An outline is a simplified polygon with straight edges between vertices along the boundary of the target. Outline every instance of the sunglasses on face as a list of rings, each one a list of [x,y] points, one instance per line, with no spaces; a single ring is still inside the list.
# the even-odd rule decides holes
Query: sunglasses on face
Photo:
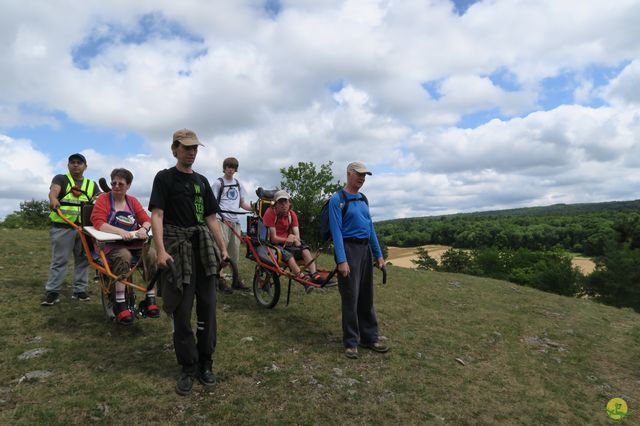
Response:
[[[122,182],[112,181],[111,184],[112,187],[122,186],[126,186],[126,182]]]

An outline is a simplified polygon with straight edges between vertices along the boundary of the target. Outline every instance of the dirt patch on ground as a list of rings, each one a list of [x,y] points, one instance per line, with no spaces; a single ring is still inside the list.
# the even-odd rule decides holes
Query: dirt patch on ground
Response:
[[[408,268],[414,268],[417,266],[410,261],[413,259],[417,259],[417,255],[415,253],[418,247],[404,248],[388,246],[388,257],[387,261],[392,263],[393,265]],[[450,248],[449,246],[439,245],[425,245],[421,247],[426,249],[431,257],[440,262],[441,255]]]
[[[578,267],[584,275],[588,275],[592,273],[595,269],[595,263],[590,259],[582,257],[575,257],[571,260],[574,267]]]
[[[416,265],[410,261],[417,259],[416,251],[419,247],[407,247],[403,248],[399,247],[394,247],[388,246],[388,257],[387,261],[393,265],[408,268],[416,268]],[[595,269],[595,265],[593,261],[587,258],[581,257],[573,257],[572,262],[573,266],[578,267],[584,275],[588,275]],[[425,245],[421,247],[426,249],[431,257],[440,262],[442,254],[450,248],[450,246],[440,245]]]

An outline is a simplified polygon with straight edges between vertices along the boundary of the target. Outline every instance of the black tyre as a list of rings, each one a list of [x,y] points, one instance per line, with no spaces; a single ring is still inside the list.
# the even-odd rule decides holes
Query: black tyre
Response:
[[[273,308],[279,301],[281,289],[279,277],[276,273],[266,269],[259,265],[256,265],[253,281],[253,288],[254,296],[258,305],[267,308]]]

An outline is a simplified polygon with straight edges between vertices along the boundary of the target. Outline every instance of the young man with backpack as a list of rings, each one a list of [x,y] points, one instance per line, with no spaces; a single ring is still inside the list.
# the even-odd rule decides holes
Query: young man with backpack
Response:
[[[243,185],[234,176],[238,169],[239,163],[237,159],[233,157],[228,157],[223,162],[223,176],[213,182],[212,188],[222,212],[219,217],[221,222],[221,227],[227,248],[230,257],[237,265],[239,261],[239,255],[240,241],[234,233],[234,231],[239,235],[241,231],[239,215],[232,213],[237,211],[241,208],[247,211],[251,211],[251,205],[245,199],[246,195],[246,191]],[[219,284],[220,290],[227,293],[231,293],[232,291],[221,277]],[[245,291],[249,290],[239,278],[237,283],[233,284],[233,288]]]
[[[384,268],[385,263],[372,222],[366,197],[359,192],[365,181],[366,175],[372,174],[362,162],[352,162],[347,167],[347,181],[344,189],[333,194],[328,204],[329,229],[334,243],[334,254],[338,270],[338,280],[341,299],[343,342],[345,349],[345,356],[353,359],[358,357],[358,346],[380,353],[386,352],[390,349],[379,340],[378,324],[373,303],[373,260],[372,251],[378,268]]]

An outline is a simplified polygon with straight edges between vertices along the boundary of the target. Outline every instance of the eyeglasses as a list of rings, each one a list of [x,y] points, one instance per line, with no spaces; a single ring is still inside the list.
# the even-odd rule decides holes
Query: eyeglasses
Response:
[[[120,182],[112,181],[111,184],[112,187],[121,186],[126,186],[126,182]]]

